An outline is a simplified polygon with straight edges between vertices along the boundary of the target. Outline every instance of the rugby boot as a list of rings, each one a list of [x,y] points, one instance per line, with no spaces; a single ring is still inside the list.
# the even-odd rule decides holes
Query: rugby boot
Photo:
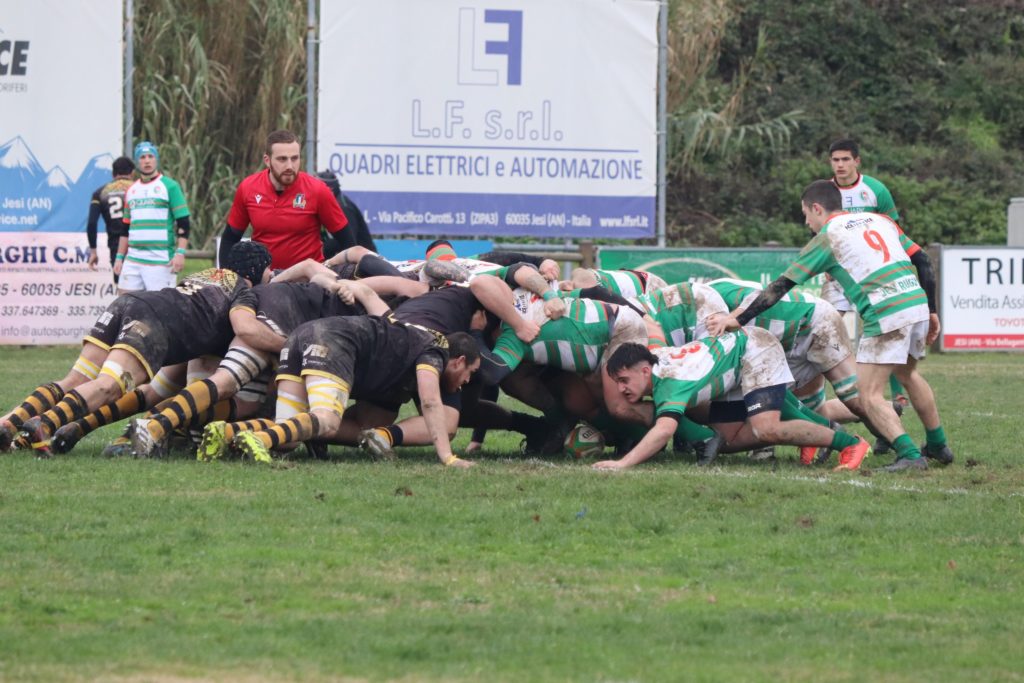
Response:
[[[800,460],[802,465],[809,466],[813,464],[819,465],[826,463],[831,456],[832,450],[830,446],[815,447],[811,446],[805,446],[800,448]],[[841,424],[831,419],[829,426],[833,431],[846,432]]]
[[[802,446],[799,450],[799,456],[801,465],[806,466],[810,466],[818,462],[819,447],[813,446]]]
[[[381,430],[373,428],[365,430],[360,433],[359,444],[360,448],[369,453],[374,460],[381,460],[392,461],[397,459],[397,455],[393,448],[388,436]]]
[[[85,436],[81,427],[77,422],[72,422],[61,427],[52,435],[50,446],[53,452],[59,454],[66,454],[75,447],[75,445]]]
[[[774,446],[769,446],[756,449],[749,452],[749,459],[756,461],[770,460],[775,458],[775,450]]]
[[[203,430],[203,435],[196,453],[197,459],[201,461],[208,461],[220,459],[227,454],[229,445],[225,436],[226,421],[215,421],[206,425]]]
[[[877,455],[885,454],[893,450],[890,442],[883,437],[878,437],[872,447],[872,452]]]
[[[857,470],[860,466],[864,458],[870,451],[870,447],[867,441],[861,437],[858,437],[858,442],[841,450],[839,457],[839,463],[834,469],[834,471],[850,471]]]
[[[701,449],[697,449],[700,456],[697,462],[697,466],[708,466],[712,464],[717,456],[721,448],[724,444],[724,438],[716,432],[714,436],[705,441]]]
[[[933,460],[938,464],[945,466],[952,464],[956,458],[947,443],[940,446],[931,446],[926,443],[921,443],[920,450],[922,455]]]
[[[8,419],[0,420],[0,452],[5,452],[11,450],[19,431]]]
[[[139,418],[134,420],[135,426],[131,438],[133,449],[136,457],[144,458],[155,457],[165,457],[167,453],[166,439],[158,440],[153,437],[148,428],[150,418]]]
[[[469,273],[466,269],[452,261],[434,259],[426,262],[423,267],[423,272],[426,277],[428,285],[433,288],[441,287],[450,282],[458,282],[460,283],[469,281]]]
[[[232,445],[240,451],[244,457],[251,458],[254,462],[272,463],[273,461],[270,451],[263,443],[261,439],[254,432],[244,431],[237,434],[232,441]]]
[[[900,458],[889,465],[882,468],[882,471],[891,472],[898,472],[912,470],[928,470],[928,465],[926,457],[920,457],[915,459],[904,458]]]
[[[30,419],[23,423],[21,427],[21,432],[27,436],[33,450],[38,458],[48,458],[51,456],[50,441],[50,436],[43,424],[41,418],[37,416]]]

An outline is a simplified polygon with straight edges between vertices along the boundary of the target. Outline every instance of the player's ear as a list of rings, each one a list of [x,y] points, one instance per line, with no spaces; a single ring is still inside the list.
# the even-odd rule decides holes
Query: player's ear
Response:
[[[264,153],[263,160],[264,163],[267,168],[271,167],[270,166],[270,159],[269,155],[265,154]]]

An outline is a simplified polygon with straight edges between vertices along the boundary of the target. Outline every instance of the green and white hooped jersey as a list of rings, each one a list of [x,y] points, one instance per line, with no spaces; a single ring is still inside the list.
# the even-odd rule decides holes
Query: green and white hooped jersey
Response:
[[[586,299],[564,299],[568,312],[558,320],[550,320],[541,325],[539,335],[529,344],[518,338],[513,330],[503,325],[502,331],[494,347],[494,352],[513,370],[524,360],[529,360],[537,364],[550,366],[581,373],[588,373],[598,369],[603,354],[611,338],[611,329],[608,318],[608,304]],[[543,302],[538,296],[537,301]]]
[[[687,409],[726,395],[740,383],[740,369],[748,338],[743,331],[726,334],[714,339],[706,338],[683,346],[652,349],[652,353],[658,358],[658,362],[652,369],[653,398],[656,416],[671,414],[682,415]]]
[[[704,324],[708,316],[716,313],[727,314],[729,310],[719,294],[706,284],[698,283],[680,283],[658,289],[632,299],[644,309],[661,327],[666,337],[665,342],[671,346],[680,346],[706,335]],[[658,346],[660,340],[650,339],[651,346]]]
[[[827,303],[812,295],[791,290],[782,299],[748,323],[767,330],[776,337],[787,353],[793,350],[801,339],[812,333],[812,321],[817,305]],[[712,280],[709,285],[722,296],[732,310],[738,307],[747,308],[763,290],[756,283],[729,279]]]
[[[893,221],[876,213],[843,213],[833,216],[817,235],[804,247],[797,260],[783,275],[797,284],[802,284],[819,273],[827,272],[840,284],[845,295],[858,311],[863,322],[863,337],[876,336],[929,318],[926,294],[921,287],[907,252],[914,253],[920,248],[903,234]]]
[[[625,298],[634,298],[644,294],[644,284],[637,275],[628,271],[610,270],[590,269],[596,278],[599,285]]]
[[[162,174],[147,182],[138,180],[129,187],[125,194],[124,222],[128,224],[128,250],[125,260],[152,265],[164,265],[170,262],[174,254],[176,241],[174,223],[176,219],[189,215],[189,210],[181,187],[176,181]]]
[[[872,177],[864,175],[859,175],[857,182],[848,187],[840,186],[834,177],[832,181],[841,192],[843,209],[850,212],[870,212],[883,214],[895,221],[899,221],[899,214],[895,207],[892,195],[883,183]]]

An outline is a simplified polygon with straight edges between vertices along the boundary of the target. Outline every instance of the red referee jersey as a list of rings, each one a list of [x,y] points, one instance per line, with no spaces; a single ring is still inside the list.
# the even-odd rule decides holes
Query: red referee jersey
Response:
[[[295,181],[279,194],[271,184],[269,170],[265,169],[247,177],[239,184],[227,220],[228,225],[243,232],[251,223],[253,230],[251,239],[265,244],[272,256],[272,269],[286,268],[308,258],[324,261],[320,230],[321,225],[333,234],[347,226],[347,220],[334,196],[324,182],[304,172],[299,172]]]

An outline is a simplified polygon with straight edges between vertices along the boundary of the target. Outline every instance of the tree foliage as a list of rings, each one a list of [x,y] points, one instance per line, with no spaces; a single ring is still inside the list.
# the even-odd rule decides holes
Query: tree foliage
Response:
[[[782,0],[670,0],[668,207],[670,243],[753,246],[769,240],[795,245],[805,241],[798,196],[805,183],[830,174],[826,153],[830,140],[850,136],[860,141],[864,171],[889,185],[908,232],[919,242],[1000,243],[1005,240],[1005,208],[1010,197],[1024,193],[1020,160],[1024,147],[1024,4],[1016,0],[823,0],[811,4]],[[184,184],[195,219],[194,245],[207,243],[223,224],[238,179],[259,167],[265,135],[282,126],[304,136],[306,3],[301,0],[256,0],[214,3],[207,0],[136,0],[135,139],[149,138],[160,145],[163,167]]]

